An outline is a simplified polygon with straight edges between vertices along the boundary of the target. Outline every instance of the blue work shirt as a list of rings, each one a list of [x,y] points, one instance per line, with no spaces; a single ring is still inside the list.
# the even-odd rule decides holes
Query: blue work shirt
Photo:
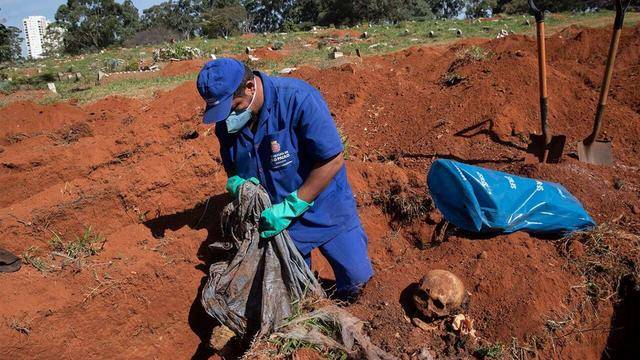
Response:
[[[257,119],[258,123],[255,134],[246,125],[239,133],[229,134],[224,120],[215,124],[215,132],[219,140],[221,157],[226,171],[246,179],[256,177],[269,194],[273,204],[282,202],[286,196],[299,189],[317,163],[330,159],[343,151],[342,141],[326,103],[319,91],[304,81],[292,78],[270,77],[263,73],[255,72],[262,79],[264,102]],[[327,186],[315,200],[313,206],[300,217],[294,220],[288,230],[298,249],[303,255],[331,240],[337,236],[360,225],[354,198],[343,166]]]

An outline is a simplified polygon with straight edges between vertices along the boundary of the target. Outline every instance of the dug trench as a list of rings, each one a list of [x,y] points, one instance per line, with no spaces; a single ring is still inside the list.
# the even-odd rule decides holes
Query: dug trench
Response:
[[[607,29],[568,28],[548,38],[550,110],[550,127],[554,133],[567,135],[567,148],[560,164],[525,164],[527,138],[538,129],[535,39],[521,35],[495,40],[468,39],[445,47],[418,47],[328,69],[301,67],[291,75],[307,80],[321,90],[343,135],[349,177],[369,240],[369,251],[376,273],[359,300],[347,309],[368,323],[368,331],[374,343],[402,358],[412,358],[426,348],[439,358],[481,357],[550,358],[620,358],[638,356],[630,341],[638,337],[637,291],[638,237],[640,233],[640,153],[640,94],[635,90],[639,79],[640,27],[624,29],[606,117],[605,136],[613,140],[616,163],[611,167],[592,166],[577,161],[575,144],[590,131],[609,38]],[[15,101],[0,110],[0,246],[31,260],[17,273],[0,275],[0,358],[219,358],[205,346],[214,323],[199,306],[199,293],[207,272],[207,244],[220,238],[218,219],[220,210],[229,200],[224,191],[225,176],[212,129],[201,124],[203,105],[192,82],[169,91],[156,93],[146,99],[111,97],[86,105],[66,103],[47,105]],[[604,228],[571,238],[547,239],[522,233],[480,238],[443,225],[427,194],[426,173],[435,158],[447,158],[564,184]],[[401,298],[429,269],[447,269],[462,278],[470,297],[464,314],[473,319],[479,342],[470,345],[450,331],[447,319],[421,328],[412,323],[413,314]],[[56,255],[54,237],[72,242],[89,227],[105,241],[91,256],[69,261]],[[331,279],[331,269],[317,256],[314,266],[322,278]]]

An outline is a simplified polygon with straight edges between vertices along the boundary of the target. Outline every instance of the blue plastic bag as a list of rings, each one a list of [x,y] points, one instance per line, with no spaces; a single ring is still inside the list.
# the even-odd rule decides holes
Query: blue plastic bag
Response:
[[[562,235],[571,232],[595,226],[595,223],[582,206],[580,202],[561,185],[554,183],[516,176],[506,173],[469,165],[449,160],[439,160],[433,162],[427,178],[428,186],[435,205],[447,221],[460,228],[471,232],[490,233],[500,232],[509,233],[521,230],[534,233]]]

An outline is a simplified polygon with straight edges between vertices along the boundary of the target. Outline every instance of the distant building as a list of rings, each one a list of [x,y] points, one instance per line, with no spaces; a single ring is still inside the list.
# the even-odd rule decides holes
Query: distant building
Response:
[[[23,28],[26,41],[28,57],[35,59],[42,58],[43,50],[43,45],[47,27],[48,26],[48,22],[44,16],[29,16],[23,20]]]

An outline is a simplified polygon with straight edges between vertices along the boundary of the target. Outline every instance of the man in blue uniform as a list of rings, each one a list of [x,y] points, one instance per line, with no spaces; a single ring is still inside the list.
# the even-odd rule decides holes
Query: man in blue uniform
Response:
[[[272,237],[287,229],[299,251],[310,265],[310,252],[317,247],[328,260],[336,277],[337,297],[351,299],[372,276],[373,272],[367,252],[367,238],[357,214],[355,201],[347,177],[342,153],[344,149],[334,121],[323,98],[317,89],[299,79],[271,77],[261,72],[253,72],[241,62],[233,59],[217,59],[206,64],[199,74],[197,81],[198,90],[206,103],[204,123],[215,123],[215,132],[219,140],[222,162],[228,175],[227,190],[234,195],[246,180],[264,186],[274,206],[263,211],[260,226],[260,236],[264,238]]]

